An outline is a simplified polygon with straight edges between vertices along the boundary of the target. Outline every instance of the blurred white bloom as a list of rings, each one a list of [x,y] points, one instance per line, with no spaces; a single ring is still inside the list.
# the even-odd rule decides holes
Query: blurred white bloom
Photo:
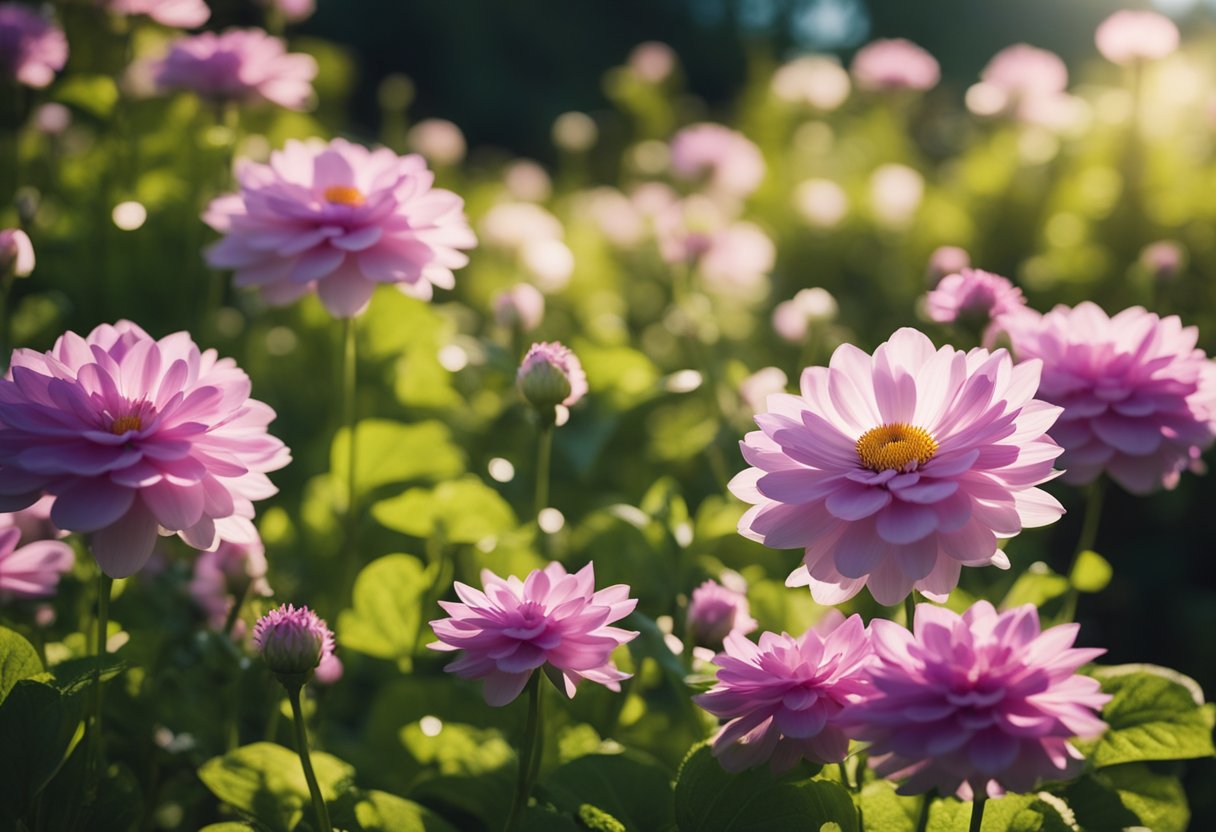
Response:
[[[842,187],[833,181],[825,179],[810,179],[801,183],[796,187],[793,197],[794,208],[810,226],[818,228],[832,228],[839,224],[848,214],[849,206],[848,196]]]
[[[407,143],[412,150],[420,154],[435,166],[449,166],[457,164],[464,158],[467,148],[465,138],[459,127],[451,121],[433,118],[418,122],[407,132]]]
[[[575,153],[587,151],[594,146],[598,138],[598,129],[593,119],[585,113],[574,111],[561,114],[553,124],[552,135],[554,143],[560,149]]]
[[[899,164],[885,164],[876,169],[870,179],[871,210],[875,218],[882,224],[894,229],[902,229],[911,224],[923,200],[925,183],[921,174],[912,168]]]
[[[541,289],[547,292],[558,292],[567,285],[573,273],[575,265],[574,255],[563,241],[556,239],[537,239],[526,242],[520,252],[521,264],[535,279]]]
[[[535,204],[523,202],[510,202],[495,205],[483,216],[479,225],[480,238],[486,245],[517,252],[528,242],[549,239],[561,239],[564,235],[564,229],[559,219],[547,210]]]
[[[650,41],[639,44],[631,52],[627,61],[628,68],[642,80],[651,84],[658,84],[670,77],[676,66],[676,54],[669,45],[656,41]]]
[[[749,376],[740,383],[739,391],[746,408],[753,413],[759,413],[767,411],[767,399],[771,394],[785,393],[788,382],[786,374],[780,368],[770,366],[763,368]]]
[[[848,97],[852,88],[849,75],[836,58],[822,55],[811,55],[798,58],[779,68],[772,78],[771,89],[776,97],[790,103],[804,103],[823,111],[835,111]]]
[[[503,182],[508,192],[517,199],[528,202],[542,202],[548,199],[552,191],[552,183],[549,175],[541,165],[534,161],[526,159],[519,159],[510,163],[504,171]]]

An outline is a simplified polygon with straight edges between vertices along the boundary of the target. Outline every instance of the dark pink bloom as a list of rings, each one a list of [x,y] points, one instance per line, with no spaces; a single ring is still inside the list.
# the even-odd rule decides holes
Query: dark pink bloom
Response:
[[[841,718],[854,738],[870,742],[870,765],[883,778],[904,780],[900,793],[915,794],[932,790],[971,801],[979,793],[998,798],[1006,791],[1029,794],[1040,780],[1068,779],[1079,774],[1082,755],[1067,741],[1073,737],[1095,737],[1107,727],[1095,714],[1109,699],[1096,680],[1074,673],[1106,650],[1073,648],[1080,625],[1067,623],[1041,632],[1037,611],[1029,604],[999,614],[987,601],[979,601],[961,616],[947,609],[921,603],[915,610],[914,633],[890,621],[876,620],[871,623],[871,641],[877,661],[870,669],[871,695],[846,709]]]
[[[63,31],[25,3],[0,2],[0,70],[21,84],[36,88],[47,87],[65,64],[68,56],[68,44]]]
[[[219,359],[213,349],[202,353],[185,331],[156,340],[130,321],[96,327],[86,338],[66,332],[46,354],[22,348],[14,352],[8,377],[0,380],[0,508],[15,510],[30,505],[46,492],[55,497],[51,515],[56,526],[69,531],[92,532],[92,550],[102,569],[111,577],[125,577],[139,570],[150,556],[159,531],[177,534],[192,547],[211,550],[222,540],[249,542],[256,540],[253,503],[277,492],[265,474],[285,466],[291,457],[283,444],[265,431],[275,411],[250,397],[250,381],[231,359]]]
[[[765,162],[759,148],[742,134],[722,125],[711,123],[700,123],[681,129],[671,141],[671,168],[676,175],[685,179],[706,177],[709,188],[726,196],[744,199],[758,188],[765,175]]]
[[[569,408],[577,403],[589,390],[586,375],[576,355],[559,342],[540,342],[532,345],[522,362],[517,374],[517,385],[527,400],[538,408],[552,407],[559,404]]]
[[[843,621],[836,611],[821,625],[796,638],[787,634],[761,633],[758,646],[736,630],[726,637],[725,650],[712,660],[719,667],[715,688],[694,698],[698,705],[726,722],[713,740],[713,752],[727,770],[738,771],[770,761],[775,772],[791,769],[802,758],[822,765],[842,761],[848,753],[849,737],[838,721],[845,706],[860,699],[867,691],[866,667],[872,661],[868,635],[859,615]]]
[[[13,525],[0,528],[0,600],[48,598],[54,596],[61,575],[71,570],[75,563],[75,557],[71,547],[59,540],[24,540],[25,545],[19,546],[22,541],[21,529]]]
[[[463,200],[452,192],[431,187],[435,177],[419,155],[400,157],[384,147],[373,150],[337,138],[329,143],[288,141],[284,149],[272,153],[268,165],[239,160],[236,173],[241,192],[214,199],[202,218],[225,237],[207,251],[207,260],[214,267],[235,269],[235,285],[258,287],[267,303],[283,306],[314,290],[328,310],[337,317],[352,317],[365,309],[377,284],[393,284],[406,294],[429,300],[433,286],[450,289],[454,284],[453,269],[464,266],[469,258],[461,251],[477,244],[463,212]]]
[[[572,699],[579,681],[589,680],[619,692],[619,681],[630,677],[612,664],[611,652],[638,634],[609,625],[632,612],[638,601],[628,598],[629,586],[615,585],[595,592],[593,565],[589,564],[571,576],[560,563],[551,562],[542,570],[533,570],[523,582],[513,576],[503,579],[484,569],[481,574],[484,592],[456,581],[455,590],[462,602],[438,602],[450,617],[429,622],[439,640],[428,646],[441,651],[463,650],[465,654],[444,668],[464,678],[485,680],[484,697],[491,706],[503,706],[518,697],[534,671],[541,667],[555,684]]]
[[[908,90],[925,91],[935,87],[940,79],[940,68],[935,58],[927,51],[910,41],[901,38],[895,39],[875,40],[860,49],[853,58],[851,71],[859,89],[873,91]]]
[[[1043,363],[1039,396],[1064,410],[1050,434],[1065,449],[1060,461],[1066,483],[1087,484],[1105,472],[1130,492],[1141,494],[1176,485],[1180,474],[1216,438],[1216,367],[1197,346],[1198,328],[1183,327],[1177,315],[1162,318],[1137,306],[1111,317],[1090,301],[1073,308],[1059,306],[1044,316],[1020,316],[1009,331],[1018,360],[1037,359]]]
[[[145,15],[162,25],[186,29],[192,29],[203,25],[210,17],[210,9],[204,0],[110,0],[107,4],[110,11],[124,15]]]
[[[1171,54],[1178,48],[1180,36],[1177,26],[1168,17],[1152,11],[1132,10],[1119,10],[1103,21],[1096,30],[1095,39],[1098,50],[1106,59],[1116,64],[1125,65],[1140,61],[1158,60]]]
[[[735,632],[745,635],[757,629],[757,622],[751,617],[748,600],[745,593],[728,588],[712,580],[706,580],[692,592],[687,611],[687,627],[697,645],[718,648],[730,633]]]
[[[305,110],[313,96],[312,82],[318,71],[316,60],[307,54],[287,53],[284,42],[259,29],[229,29],[222,33],[207,32],[174,40],[167,55],[156,64],[153,72],[156,85],[160,90],[185,90],[211,100],[251,103],[267,101],[289,109]]]
[[[4,276],[11,270],[14,277],[25,277],[32,273],[36,263],[35,252],[29,237],[26,232],[19,228],[0,230],[0,276]]]
[[[327,656],[333,654],[335,647],[334,636],[324,620],[306,606],[297,608],[290,604],[284,604],[272,610],[256,622],[253,634],[254,645],[269,669],[276,674],[291,676],[305,675],[320,669]]]
[[[914,587],[935,600],[944,600],[958,582],[961,566],[1009,565],[996,540],[1055,521],[1064,511],[1056,500],[1036,486],[1055,476],[1051,465],[1062,450],[1046,435],[1061,409],[1035,399],[1040,367],[1034,363],[1013,364],[1006,351],[935,349],[927,336],[905,327],[870,355],[847,343],[836,350],[828,367],[809,367],[801,377],[801,395],[770,395],[767,412],[756,415],[760,430],[747,434],[740,447],[750,467],[732,479],[730,490],[752,506],[739,521],[739,533],[773,548],[805,548],[804,564],[788,577],[787,586],[809,585],[816,602],[832,606],[854,596],[865,585],[880,604],[898,604]]]
[[[1012,315],[1018,315],[1026,311],[1026,303],[1021,290],[1014,286],[1007,278],[978,269],[965,268],[961,272],[945,276],[927,296],[926,307],[929,317],[938,323],[952,323],[961,320],[973,320],[984,329],[984,344],[989,347],[995,342],[1004,322]]]
[[[191,598],[207,618],[208,626],[218,630],[223,626],[234,603],[247,594],[268,597],[273,593],[266,579],[268,566],[261,540],[246,544],[221,542],[216,550],[201,553],[194,561],[192,578],[188,587]]]

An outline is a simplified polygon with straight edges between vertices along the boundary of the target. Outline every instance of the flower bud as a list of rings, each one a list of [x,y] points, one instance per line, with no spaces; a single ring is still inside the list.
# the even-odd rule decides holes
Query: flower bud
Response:
[[[942,279],[949,275],[958,273],[971,267],[971,261],[969,253],[965,250],[956,246],[940,246],[931,254],[926,268],[925,283],[931,289],[935,288]]]
[[[529,332],[537,328],[543,319],[545,304],[544,295],[531,284],[521,283],[496,295],[493,302],[494,316],[498,325],[511,329],[518,329],[524,332]]]
[[[276,674],[284,685],[301,684],[321,663],[326,654],[334,652],[334,638],[326,623],[306,607],[296,608],[288,603],[264,615],[255,626],[253,638],[256,649],[269,669]]]
[[[33,271],[35,264],[35,253],[31,242],[27,234],[19,228],[0,230],[0,276],[11,274],[16,277],[26,277]]]
[[[712,580],[707,580],[693,591],[687,611],[687,626],[695,644],[719,649],[727,634],[737,630],[744,635],[756,629],[757,623],[750,615],[749,605],[745,594],[728,588]]]
[[[585,374],[576,356],[566,347],[558,342],[543,342],[534,344],[525,357],[517,374],[517,385],[524,396],[541,414],[551,414],[557,405],[572,406],[586,394],[588,388]]]
[[[1141,266],[1153,280],[1164,283],[1172,282],[1182,270],[1186,262],[1186,254],[1181,244],[1172,240],[1161,240],[1148,245],[1142,250],[1139,260]]]

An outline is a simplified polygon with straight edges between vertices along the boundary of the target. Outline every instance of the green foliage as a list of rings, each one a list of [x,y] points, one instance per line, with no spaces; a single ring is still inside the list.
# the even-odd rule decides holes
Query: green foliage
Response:
[[[542,781],[542,794],[556,806],[578,816],[586,826],[585,816],[595,816],[599,825],[587,827],[606,831],[613,826],[595,813],[605,813],[621,828],[639,832],[661,832],[669,828],[674,821],[670,772],[655,762],[633,755],[593,755],[579,757],[552,772]],[[584,805],[591,805],[597,812],[587,812]]]
[[[28,679],[16,682],[0,707],[0,748],[9,750],[0,754],[0,818],[7,817],[12,822],[24,816],[31,808],[35,799],[62,766],[83,733],[84,700],[81,696],[62,693],[51,685]]]
[[[865,832],[916,832],[916,824],[919,817],[923,800],[928,799],[924,797],[908,797],[897,795],[895,785],[886,780],[877,780],[864,784],[858,799]]]
[[[1099,593],[1108,586],[1113,575],[1113,569],[1109,562],[1096,552],[1087,549],[1078,555],[1070,573],[1069,579],[1072,585],[1077,591],[1085,593]]]
[[[1190,817],[1185,791],[1178,777],[1155,771],[1147,763],[1129,763],[1104,768],[1086,775],[1067,786],[1063,794],[1083,829],[1118,829],[1140,826],[1159,832],[1186,832]]]
[[[1067,809],[1060,806],[1058,800],[1048,795],[1007,795],[1003,798],[987,800],[985,807],[981,832],[1073,832],[1073,828],[1065,816]],[[968,832],[973,806],[969,803],[950,798],[935,800],[931,808],[926,832]]]
[[[18,633],[6,628],[0,627],[0,703],[18,681],[36,676],[43,671],[42,663],[32,645]]]
[[[433,489],[412,488],[395,497],[375,503],[372,508],[373,518],[388,528],[420,538],[436,537],[445,543],[464,544],[477,544],[488,539],[494,539],[514,529],[517,523],[512,507],[493,489],[485,485],[478,477],[470,476],[443,482]]]
[[[383,556],[367,565],[359,574],[355,582],[353,607],[342,612],[338,621],[338,629],[342,634],[343,646],[375,657],[394,660],[404,669],[410,668],[424,614],[420,602],[431,582],[430,574],[419,559],[403,553]]]
[[[1029,603],[1041,608],[1045,605],[1062,597],[1068,592],[1070,585],[1068,579],[1055,573],[1043,563],[1034,563],[1026,571],[1019,575],[1001,603],[1003,610]]]
[[[430,421],[408,424],[381,419],[364,419],[356,425],[356,496],[363,497],[381,486],[416,481],[437,481],[459,475],[464,469],[463,454],[452,440],[450,429],[440,422]],[[330,454],[330,473],[335,482],[345,483],[347,475],[348,431],[340,430],[335,437]]]

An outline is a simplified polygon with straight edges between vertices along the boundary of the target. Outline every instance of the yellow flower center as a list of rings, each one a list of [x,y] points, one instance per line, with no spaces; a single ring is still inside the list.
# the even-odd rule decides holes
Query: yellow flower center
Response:
[[[366,200],[363,194],[356,188],[352,186],[340,185],[327,187],[323,193],[324,199],[328,202],[334,204],[339,204],[356,207],[364,205]]]
[[[142,423],[139,415],[129,415],[117,419],[111,424],[110,431],[116,435],[122,435],[129,431],[139,431],[142,427]]]
[[[901,423],[894,423],[873,428],[865,433],[857,440],[856,449],[861,465],[875,471],[892,470],[905,471],[913,464],[922,465],[932,459],[938,449],[938,444],[929,432],[922,428]]]

